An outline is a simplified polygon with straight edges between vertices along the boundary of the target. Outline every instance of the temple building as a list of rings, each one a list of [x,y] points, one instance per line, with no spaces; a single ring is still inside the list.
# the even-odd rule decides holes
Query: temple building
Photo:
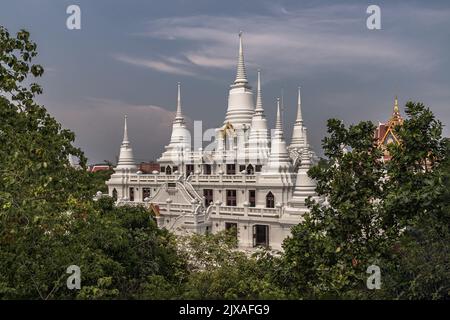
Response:
[[[280,99],[268,107],[262,102],[261,71],[257,70],[256,103],[248,80],[244,57],[242,32],[240,34],[236,78],[229,88],[227,108],[223,124],[216,129],[214,145],[210,148],[194,150],[190,132],[186,125],[182,108],[181,85],[177,85],[176,115],[173,121],[171,139],[157,162],[159,167],[151,172],[141,172],[135,162],[128,132],[126,115],[124,122],[124,132],[118,162],[110,179],[107,183],[109,195],[120,204],[144,204],[150,206],[156,211],[158,227],[169,229],[177,234],[198,233],[214,233],[229,229],[236,230],[239,247],[244,249],[262,246],[280,250],[283,241],[290,233],[291,227],[301,222],[303,214],[308,211],[304,201],[310,196],[315,197],[315,182],[307,176],[307,171],[318,159],[307,141],[307,129],[303,120],[300,87],[298,91],[297,114],[289,144],[283,129]],[[270,134],[264,109],[276,107],[276,121],[274,130]]]
[[[389,143],[399,143],[399,139],[396,135],[394,130],[397,125],[403,124],[403,119],[400,113],[398,103],[398,99],[399,98],[395,97],[393,111],[390,119],[385,123],[379,123],[375,131],[375,138],[378,145],[384,152],[383,159],[384,161],[388,161],[391,158],[386,147]]]

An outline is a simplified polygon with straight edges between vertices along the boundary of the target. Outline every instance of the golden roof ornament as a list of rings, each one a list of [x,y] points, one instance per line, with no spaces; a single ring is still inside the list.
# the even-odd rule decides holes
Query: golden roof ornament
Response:
[[[389,121],[389,126],[393,126],[398,125],[403,123],[403,119],[400,114],[398,103],[398,98],[399,97],[395,96],[394,103],[393,113],[390,120]]]

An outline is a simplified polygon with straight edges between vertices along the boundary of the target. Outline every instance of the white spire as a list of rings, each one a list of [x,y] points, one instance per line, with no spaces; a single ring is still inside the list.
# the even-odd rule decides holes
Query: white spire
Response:
[[[123,143],[121,144],[125,144],[125,143],[129,144],[128,134],[127,123],[127,115],[125,115],[124,120],[124,126]]]
[[[124,128],[123,141],[121,145],[118,162],[117,165],[116,169],[122,169],[137,170],[137,166],[136,166],[133,153],[130,142],[128,138],[127,117],[125,114],[124,124]]]
[[[248,83],[245,66],[244,60],[243,47],[242,35],[242,31],[240,31],[239,34],[239,45],[238,62],[236,78],[234,83],[236,84],[243,83]]]
[[[295,123],[293,129],[292,137],[291,142],[289,148],[308,148],[307,135],[307,130],[305,126],[303,125],[303,121],[301,105],[301,89],[302,88],[298,87],[297,111],[297,114]]]
[[[182,123],[184,123],[184,118],[181,109],[181,85],[179,81],[177,84],[177,108],[176,113],[175,122]]]
[[[267,167],[266,168],[266,172],[278,172],[288,170],[292,167],[284,138],[282,121],[281,118],[281,111],[280,100],[281,99],[277,98],[277,115],[275,128],[271,144],[271,150]]]
[[[301,89],[299,85],[298,90],[298,97],[297,108],[297,112],[296,123],[303,124],[302,114],[301,107]]]
[[[285,110],[284,101],[284,88],[281,88],[281,97],[280,101],[281,107],[281,118],[284,123]]]
[[[175,118],[173,122],[170,143],[165,148],[166,150],[158,160],[160,162],[165,162],[177,165],[181,163],[187,151],[189,151],[191,146],[191,136],[186,126],[184,117],[182,112],[181,103],[181,86],[179,81],[177,84],[177,104]]]
[[[171,138],[170,145],[175,146],[173,145],[178,145],[178,147],[182,146],[184,148],[188,147],[186,144],[189,140],[189,147],[190,145],[190,135],[187,129],[186,130],[186,125],[184,119],[181,108],[181,86],[179,81],[177,84],[177,108],[175,118],[173,123],[172,134]]]
[[[248,83],[245,67],[243,49],[242,31],[239,34],[239,48],[236,78],[230,88],[228,99],[228,106],[224,125],[231,124],[235,130],[249,127],[255,110],[253,96],[251,89]]]
[[[262,102],[261,83],[261,71],[262,70],[258,69],[257,74],[257,96],[256,103],[255,114],[262,114],[264,110],[263,109]]]
[[[261,72],[258,68],[258,73],[257,80],[258,78],[257,89],[257,95],[255,112],[252,118],[248,143],[248,155],[250,161],[263,162],[268,158],[269,151],[269,146],[270,140],[268,131],[267,122],[264,112],[262,101],[261,82]]]
[[[281,135],[281,138],[283,138],[282,124],[281,115],[280,98],[277,98],[277,114],[276,119],[275,134]]]

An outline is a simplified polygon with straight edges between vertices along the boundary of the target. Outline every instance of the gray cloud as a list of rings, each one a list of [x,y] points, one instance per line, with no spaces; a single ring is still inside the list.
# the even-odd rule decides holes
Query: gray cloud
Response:
[[[150,161],[161,152],[170,139],[171,129],[175,113],[159,106],[149,105],[133,105],[117,100],[93,98],[86,98],[86,104],[90,107],[81,109],[77,108],[67,108],[63,110],[54,110],[53,112],[66,128],[74,128],[77,134],[76,144],[84,147],[87,154],[93,159],[115,161],[123,136],[123,121],[124,115],[128,115],[129,136],[134,150],[135,156],[138,161]],[[186,117],[187,124],[193,124],[190,119]]]
[[[185,64],[180,60],[173,57],[164,59],[141,59],[118,54],[113,57],[117,60],[123,62],[140,67],[149,68],[161,72],[178,75],[188,75],[193,76],[197,74],[184,68]]]
[[[450,123],[450,66],[449,53],[450,6],[448,1],[379,1],[382,17],[382,30],[372,32],[366,28],[366,3],[360,1],[304,0],[223,1],[173,0],[161,2],[128,2],[116,0],[77,1],[82,10],[82,31],[68,31],[65,26],[67,1],[5,0],[0,13],[0,20],[13,34],[21,28],[27,28],[38,45],[38,61],[47,71],[39,82],[44,86],[44,95],[39,99],[57,119],[76,133],[77,141],[92,162],[115,159],[122,138],[123,114],[128,113],[132,143],[139,160],[155,159],[169,140],[176,98],[175,82],[182,81],[183,111],[193,119],[203,120],[204,129],[222,124],[226,111],[227,91],[235,76],[238,31],[243,29],[248,79],[254,86],[257,67],[263,70],[263,100],[269,124],[273,128],[275,113],[275,100],[283,88],[285,105],[285,136],[289,139],[295,114],[296,87],[302,85],[303,113],[313,147],[320,153],[321,140],[326,133],[325,121],[333,116],[342,119],[348,124],[363,120],[384,121],[389,118],[394,96],[398,94],[401,106],[408,100],[424,101],[444,124]],[[449,129],[445,128],[444,134],[449,135]]]
[[[162,39],[172,42],[176,41],[191,43],[175,53],[173,57],[183,56],[192,62],[192,66],[206,67],[233,68],[235,63],[230,57],[236,56],[237,36],[237,28],[245,29],[245,45],[247,59],[251,65],[261,65],[269,69],[269,77],[292,76],[300,70],[305,73],[314,72],[319,68],[336,66],[343,67],[357,64],[368,66],[383,65],[385,69],[416,69],[420,71],[433,69],[437,64],[428,47],[418,47],[413,43],[399,42],[395,35],[378,37],[363,29],[365,26],[361,6],[351,5],[335,5],[307,9],[287,11],[281,7],[276,16],[260,15],[249,15],[245,17],[217,16],[204,15],[156,19],[148,23],[149,31],[143,34],[148,37]],[[419,23],[437,24],[443,22],[445,17],[450,17],[450,11],[434,10],[420,11],[420,19],[417,19],[418,10],[401,8],[403,14],[399,19],[406,21],[413,18]],[[362,32],[354,32],[362,29]]]

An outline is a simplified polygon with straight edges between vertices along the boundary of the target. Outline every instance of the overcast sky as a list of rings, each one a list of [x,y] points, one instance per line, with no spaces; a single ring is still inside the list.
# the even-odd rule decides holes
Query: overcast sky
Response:
[[[391,114],[394,96],[398,95],[401,106],[408,100],[423,101],[447,127],[450,121],[450,1],[444,1],[264,1],[213,1],[209,0],[149,1],[117,1],[3,0],[0,9],[0,23],[15,34],[21,27],[29,30],[38,45],[38,61],[46,71],[40,82],[45,90],[39,100],[62,124],[76,133],[76,144],[84,150],[91,163],[107,160],[115,161],[122,138],[124,113],[128,115],[130,138],[138,161],[155,160],[169,141],[171,125],[176,105],[176,83],[181,81],[183,112],[191,120],[203,120],[203,129],[220,126],[225,118],[228,89],[235,76],[239,29],[244,31],[244,48],[249,80],[255,88],[256,70],[261,67],[263,82],[263,104],[271,127],[274,123],[275,100],[284,91],[286,137],[290,138],[296,107],[296,88],[301,85],[304,118],[313,147],[320,155],[321,141],[326,132],[326,120],[333,117],[343,119],[348,125],[362,120],[386,121]],[[66,25],[66,7],[75,3],[81,7],[81,30],[67,30]],[[367,30],[367,6],[375,3],[381,7],[381,30]],[[450,131],[446,126],[444,133],[447,137]]]

